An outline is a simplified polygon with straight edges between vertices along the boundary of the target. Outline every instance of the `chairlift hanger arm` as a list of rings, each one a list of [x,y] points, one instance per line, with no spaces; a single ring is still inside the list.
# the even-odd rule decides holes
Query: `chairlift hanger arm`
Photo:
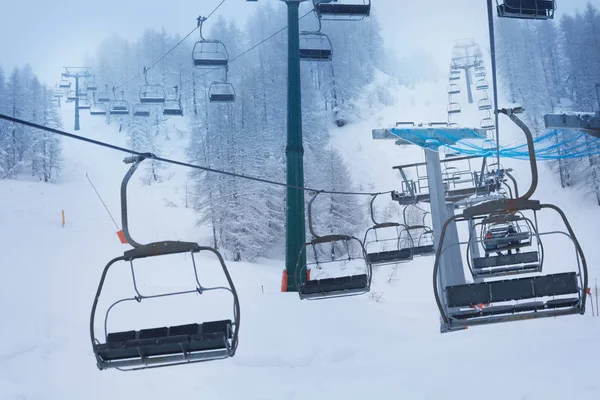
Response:
[[[536,190],[538,182],[538,172],[535,152],[534,141],[531,131],[523,121],[515,115],[524,111],[520,106],[516,108],[508,109],[501,109],[497,112],[507,115],[518,127],[522,129],[526,137],[529,154],[529,158],[532,178],[530,186],[528,190],[521,198],[526,200],[530,198]]]

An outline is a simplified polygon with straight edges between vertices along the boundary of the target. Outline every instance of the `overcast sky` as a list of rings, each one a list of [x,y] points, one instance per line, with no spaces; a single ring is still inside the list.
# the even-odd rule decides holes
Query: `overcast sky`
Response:
[[[29,63],[40,78],[51,84],[59,80],[62,65],[80,65],[85,53],[93,54],[101,40],[114,32],[127,39],[136,40],[146,28],[164,28],[171,33],[187,34],[195,25],[197,15],[207,15],[222,0],[112,0],[92,1],[58,0],[5,1],[3,8],[4,17],[0,29],[0,65],[6,70],[11,70],[14,66]],[[441,65],[448,63],[454,39],[475,37],[484,49],[488,49],[486,0],[372,0],[373,12],[378,15],[383,27],[386,44],[397,52],[399,56],[408,55],[415,50],[424,50],[433,54]],[[248,15],[258,8],[260,3],[270,2],[278,7],[286,7],[280,0],[261,0],[257,3],[240,0],[226,0],[217,12],[221,15],[243,22]],[[565,12],[582,11],[588,1],[600,8],[600,0],[558,0],[557,20]],[[281,27],[270,27],[275,30]]]

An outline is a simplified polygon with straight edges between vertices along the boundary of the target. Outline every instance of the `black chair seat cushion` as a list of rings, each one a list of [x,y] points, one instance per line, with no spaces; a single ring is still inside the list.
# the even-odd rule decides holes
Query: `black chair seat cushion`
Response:
[[[344,277],[328,278],[324,279],[307,281],[301,288],[302,292],[305,294],[311,294],[335,292],[339,291],[354,290],[366,288],[368,284],[368,278],[366,274],[357,275]]]
[[[232,338],[232,320],[222,320],[197,324],[193,324],[147,329],[136,331],[117,332],[108,334],[106,343],[96,345],[96,353],[105,361],[154,356],[178,354],[223,349],[227,348],[227,339]]]

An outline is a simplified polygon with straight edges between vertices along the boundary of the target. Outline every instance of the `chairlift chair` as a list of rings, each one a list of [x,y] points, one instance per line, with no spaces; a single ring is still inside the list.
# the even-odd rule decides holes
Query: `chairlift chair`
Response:
[[[86,110],[91,108],[91,103],[88,98],[80,98],[79,101],[79,106],[78,104],[79,109]]]
[[[450,86],[449,84],[447,91],[449,95],[460,94],[461,91],[459,85],[455,84],[451,84]]]
[[[58,87],[61,89],[70,89],[71,85],[71,83],[70,81],[66,79],[62,79],[59,84]]]
[[[98,103],[96,100],[96,92],[93,92],[92,97],[92,103],[89,110],[91,116],[103,116],[107,114],[106,104],[102,103]]]
[[[107,111],[105,105],[101,103],[100,104],[96,103],[97,104],[92,104],[89,110],[91,116],[103,116],[107,114]]]
[[[370,291],[372,275],[372,265],[369,261],[365,248],[361,240],[353,236],[344,234],[335,234],[324,236],[320,236],[315,233],[312,222],[312,205],[320,192],[316,192],[308,204],[308,221],[309,229],[313,237],[311,241],[304,243],[299,253],[296,268],[296,283],[300,299],[307,299],[312,300],[361,295]],[[341,271],[347,269],[347,264],[357,263],[353,267],[360,269],[360,273],[351,275],[321,277],[312,272],[310,281],[305,279],[308,270],[312,265],[319,270],[327,268],[325,272],[333,270],[337,266]],[[302,263],[302,256],[307,249],[311,249],[315,260]],[[321,244],[331,248],[325,258],[319,251]]]
[[[461,75],[460,70],[456,70],[452,69],[450,72],[449,82],[450,81],[456,81],[461,79]]]
[[[151,113],[150,107],[146,104],[141,103],[139,104],[135,104],[133,107],[133,116],[136,117],[149,117]]]
[[[427,215],[430,215],[430,212],[422,209],[415,204],[411,204],[404,207],[403,212],[403,224],[405,231],[402,233],[402,237],[408,242],[403,246],[409,248],[413,257],[418,256],[425,256],[434,254],[434,233],[430,226],[427,225],[426,221]],[[419,222],[415,224],[414,221],[411,221],[407,213],[409,207],[417,210],[422,213],[422,217]],[[446,158],[450,158],[454,156],[458,156],[458,154],[454,154],[446,153]]]
[[[128,231],[126,193],[128,182],[141,162],[152,154],[129,157],[123,161],[132,164],[121,185],[121,199],[123,234],[129,244],[135,247],[112,260],[104,267],[92,307],[90,321],[90,337],[97,365],[100,370],[115,368],[121,370],[133,370],[162,367],[223,359],[234,356],[237,348],[240,323],[240,310],[239,299],[233,282],[221,254],[213,248],[202,246],[192,242],[168,241],[140,244],[132,239]],[[232,296],[233,312],[229,319],[201,322],[193,320],[190,324],[119,332],[109,332],[108,325],[113,310],[124,304],[152,304],[175,296],[189,298],[193,296],[209,296],[215,292],[228,293]],[[176,254],[188,254],[190,258],[195,280],[194,289],[149,295],[141,295],[136,279],[135,261],[149,257],[153,259]],[[133,282],[133,296],[116,301],[109,307],[103,317],[104,325],[104,338],[98,337],[95,330],[99,300],[102,295],[106,278],[114,264],[128,262]],[[217,258],[226,281],[225,285],[218,287],[207,287],[202,285],[199,276],[203,270],[196,266],[195,254],[202,253],[207,254],[211,253]]]
[[[408,236],[405,236],[403,241],[402,233],[406,232],[406,228],[403,224],[396,222],[386,222],[382,223],[376,222],[373,204],[379,194],[375,194],[370,201],[370,215],[373,225],[365,233],[363,241],[367,255],[368,261],[373,265],[387,265],[410,261],[412,257],[411,249],[401,245],[406,245]],[[391,245],[391,249],[386,248],[387,245]]]
[[[524,132],[527,139],[532,177],[529,190],[522,196],[514,199],[503,199],[489,201],[464,209],[462,213],[451,217],[443,225],[434,263],[433,282],[435,300],[441,315],[441,333],[465,329],[471,326],[530,319],[554,317],[585,313],[585,307],[588,283],[588,271],[585,256],[565,213],[557,206],[530,199],[537,186],[538,176],[533,136],[528,128],[515,114],[523,110],[519,108],[498,110],[510,117]],[[440,265],[442,253],[451,246],[471,243],[444,243],[448,226],[452,223],[477,221],[490,226],[501,223],[518,223],[527,219],[522,216],[526,213],[533,213],[535,223],[527,222],[531,230],[518,240],[534,237],[538,238],[544,235],[553,235],[564,242],[567,246],[551,247],[561,252],[558,260],[552,258],[547,254],[536,254],[521,253],[516,257],[512,254],[482,262],[480,266],[470,265],[471,273],[476,269],[489,271],[517,265],[521,268],[525,265],[536,265],[527,275],[497,280],[485,276],[478,283],[448,284],[445,267]],[[537,213],[543,210],[554,211],[562,221],[566,230],[562,231],[555,229],[551,232],[543,233],[537,231]],[[547,264],[547,260],[555,261],[555,267],[560,268],[560,272],[544,275],[540,274],[542,261]],[[562,256],[566,248],[573,249],[574,259],[570,262]],[[543,265],[546,272],[547,265]]]
[[[332,44],[329,38],[326,34],[316,31],[318,32],[300,32],[300,60],[305,61],[312,61],[316,62],[325,61],[332,61]]]
[[[173,86],[174,92],[167,96],[163,107],[163,115],[168,116],[183,116],[183,108],[181,103],[181,99],[179,93],[179,89],[177,85]]]
[[[139,94],[140,103],[164,103],[166,99],[166,94],[164,89],[162,85],[158,84],[151,84],[148,82],[147,75],[148,70],[145,66],[143,70],[145,80],[145,84],[140,87]]]
[[[121,99],[116,99],[115,88],[113,88],[113,94],[114,98],[109,107],[109,115],[129,115],[130,109],[129,104],[123,97],[125,92],[121,91]]]
[[[485,68],[475,68],[474,72],[474,76],[477,78],[485,78],[486,76],[486,72]]]
[[[86,88],[88,92],[92,92],[97,91],[98,87],[96,83],[95,76],[95,74],[87,83]]]
[[[479,90],[486,90],[490,87],[489,86],[488,82],[484,79],[479,79],[481,80],[477,80],[476,85],[476,89]]]
[[[407,238],[404,247],[408,249],[411,254],[411,258],[417,256],[427,256],[435,254],[434,247],[434,235],[433,231],[429,226],[423,225],[413,225],[411,226],[405,226],[404,234]]]
[[[478,109],[481,111],[487,111],[492,109],[493,107],[491,100],[487,98],[483,98],[478,101]]]
[[[209,89],[209,101],[212,103],[228,103],[235,102],[236,94],[234,86],[228,82],[215,81],[210,84]]]
[[[75,101],[78,97],[76,91],[72,90],[68,92],[67,96],[67,100],[70,102]]]
[[[544,20],[553,19],[556,8],[556,1],[550,0],[496,0],[498,17],[505,18],[528,19],[533,19]]]
[[[105,91],[97,93],[97,102],[100,103],[110,103],[111,101],[110,93],[108,89],[108,85],[105,85]]]
[[[482,119],[480,124],[480,128],[484,130],[494,130],[495,128],[495,123],[493,119],[489,117],[485,117],[487,118]]]
[[[459,103],[456,102],[452,102],[448,104],[447,109],[448,114],[453,114],[460,113],[461,111],[461,107]]]
[[[345,20],[356,21],[361,20],[370,15],[371,5],[371,0],[313,0],[313,7],[317,18],[324,20]]]

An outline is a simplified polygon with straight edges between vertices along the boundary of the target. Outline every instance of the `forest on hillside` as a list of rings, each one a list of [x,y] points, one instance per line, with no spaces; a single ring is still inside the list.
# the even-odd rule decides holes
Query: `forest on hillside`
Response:
[[[45,132],[36,132],[31,128],[16,124],[0,121],[0,179],[15,179],[21,174],[26,174],[45,182],[53,181],[60,168],[61,154],[60,141],[58,136]],[[15,68],[7,77],[0,66],[0,113],[23,119],[53,128],[61,128],[61,122],[52,88],[42,84],[29,66],[20,68]]]
[[[497,54],[500,88],[511,102],[525,106],[527,121],[536,135],[540,135],[545,130],[543,116],[552,112],[591,112],[598,111],[600,106],[596,84],[600,84],[600,12],[589,2],[584,11],[573,15],[564,14],[560,19],[549,21],[530,21],[498,19],[496,27],[498,49]],[[585,135],[565,130],[557,132],[556,141],[570,140],[577,135],[578,148],[591,150],[589,156],[572,158],[568,154],[564,154],[552,163],[559,174],[563,187],[581,185],[595,192],[600,205],[600,156],[594,154],[596,145]],[[568,147],[574,148],[575,144],[571,142]]]

